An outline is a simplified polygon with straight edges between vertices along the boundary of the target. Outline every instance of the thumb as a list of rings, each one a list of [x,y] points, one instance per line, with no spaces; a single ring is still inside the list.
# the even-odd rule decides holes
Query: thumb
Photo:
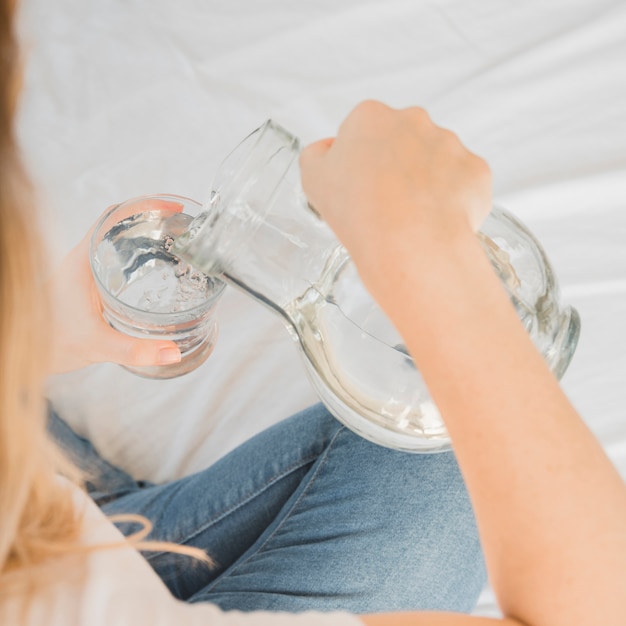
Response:
[[[94,350],[97,355],[97,360],[117,363],[121,365],[139,367],[165,365],[180,362],[181,354],[176,342],[165,340],[142,339],[128,336],[106,325],[106,330],[101,329],[98,349]]]
[[[302,186],[305,193],[311,204],[315,205],[317,190],[323,188],[323,160],[326,155],[334,143],[334,138],[328,138],[310,144],[301,150],[299,161]]]
[[[300,168],[303,174],[307,173],[311,168],[315,168],[321,159],[325,156],[332,146],[334,142],[334,138],[326,138],[307,145],[300,151],[299,160]]]

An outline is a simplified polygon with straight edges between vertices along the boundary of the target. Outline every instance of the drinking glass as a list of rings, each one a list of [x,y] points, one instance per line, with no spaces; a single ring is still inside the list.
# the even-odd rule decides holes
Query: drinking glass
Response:
[[[133,337],[172,340],[179,346],[182,357],[180,362],[166,365],[125,367],[136,374],[150,378],[171,378],[188,373],[204,362],[211,353],[217,339],[218,327],[216,316],[216,306],[226,284],[217,277],[206,275],[171,252],[172,243],[188,226],[201,209],[201,205],[193,200],[176,195],[159,195],[134,198],[112,208],[104,214],[96,226],[90,242],[90,264],[102,303],[104,319],[115,329]]]

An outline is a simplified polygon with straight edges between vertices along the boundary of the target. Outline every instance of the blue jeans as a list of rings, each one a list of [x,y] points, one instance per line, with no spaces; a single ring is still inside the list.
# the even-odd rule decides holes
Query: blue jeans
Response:
[[[428,455],[407,454],[374,445],[342,426],[319,404],[261,432],[202,472],[160,486],[138,481],[100,457],[88,441],[79,437],[53,412],[49,422],[50,433],[89,477],[87,490],[106,514],[135,513],[146,516],[155,526],[149,538],[204,548],[217,563],[213,570],[186,557],[166,552],[145,553],[147,560],[176,597],[191,602],[212,602],[223,609],[284,611],[347,610],[355,613],[425,609],[469,612],[474,606],[486,577],[472,509],[454,456],[450,452]],[[126,534],[138,528],[120,526]]]

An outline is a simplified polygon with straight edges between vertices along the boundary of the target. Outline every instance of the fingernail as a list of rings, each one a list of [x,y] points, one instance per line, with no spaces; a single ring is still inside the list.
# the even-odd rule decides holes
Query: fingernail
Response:
[[[175,363],[180,362],[181,358],[181,354],[178,348],[167,347],[169,348],[164,348],[159,351],[157,357],[157,364],[163,365]]]

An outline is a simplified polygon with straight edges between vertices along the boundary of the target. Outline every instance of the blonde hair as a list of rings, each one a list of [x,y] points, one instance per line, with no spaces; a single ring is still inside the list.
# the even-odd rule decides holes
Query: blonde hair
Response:
[[[34,244],[37,225],[28,187],[18,156],[12,125],[16,103],[17,83],[16,68],[17,48],[12,29],[13,2],[3,1],[0,10],[0,303],[0,510],[0,573],[39,562],[57,549],[59,542],[75,543],[78,532],[78,522],[68,495],[64,494],[54,474],[62,458],[46,438],[43,399],[41,391],[47,358],[46,320],[47,302],[40,281],[42,264],[40,249]]]
[[[104,546],[85,547],[80,544],[81,518],[75,507],[73,493],[58,478],[59,472],[79,482],[79,473],[47,437],[45,400],[42,392],[48,357],[48,305],[43,282],[42,248],[32,196],[19,158],[13,127],[19,76],[17,65],[17,45],[12,27],[14,4],[13,0],[0,0],[0,589],[6,591],[5,581],[26,580],[32,588],[34,567],[54,556],[83,552]],[[210,559],[201,550],[157,542],[140,542],[150,530],[150,522],[137,516],[126,516],[125,521],[141,521],[145,527],[134,539],[138,548],[144,550],[168,549],[210,563]]]

